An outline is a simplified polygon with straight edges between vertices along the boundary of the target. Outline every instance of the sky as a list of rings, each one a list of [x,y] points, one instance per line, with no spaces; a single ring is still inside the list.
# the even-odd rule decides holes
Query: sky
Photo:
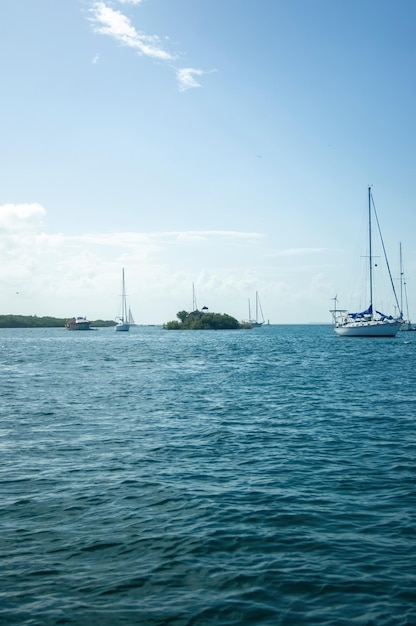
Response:
[[[246,319],[258,292],[265,318],[272,323],[330,323],[334,296],[341,308],[365,307],[356,261],[365,257],[367,189],[371,185],[394,280],[398,289],[400,242],[410,317],[416,318],[416,228],[415,123],[416,1],[406,0],[3,0],[0,7],[1,135],[0,164],[0,314],[44,315],[112,319],[119,313],[122,267],[125,271],[129,306],[139,324],[159,324],[175,318],[178,310],[192,310],[194,285],[198,307]]]

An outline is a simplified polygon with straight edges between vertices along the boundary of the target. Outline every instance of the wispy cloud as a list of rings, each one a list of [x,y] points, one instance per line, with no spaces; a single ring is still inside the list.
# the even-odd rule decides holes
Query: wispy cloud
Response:
[[[190,230],[186,231],[174,231],[99,233],[85,233],[81,235],[65,236],[65,240],[74,242],[91,243],[99,245],[125,246],[134,245],[148,241],[159,241],[164,240],[168,242],[182,241],[181,242],[192,241],[225,239],[230,240],[258,240],[264,238],[264,234],[254,231],[250,232],[242,231],[216,230]],[[46,210],[40,203],[24,203],[22,204],[6,204],[0,205],[0,229],[6,233],[18,233],[22,231],[30,232],[38,231],[42,228],[46,215]]]
[[[302,256],[314,254],[320,254],[326,251],[324,248],[291,248],[282,250],[268,256],[279,257],[287,257]]]
[[[176,57],[162,46],[160,37],[153,35],[149,36],[137,30],[133,25],[130,19],[120,11],[116,10],[112,8],[102,0],[94,1],[90,10],[91,20],[94,24],[96,33],[109,36],[123,45],[133,49],[140,55],[167,62],[172,63]],[[196,78],[200,77],[215,70],[208,71],[189,67],[179,69],[174,67],[177,79],[179,92],[202,86]],[[125,5],[139,5],[143,0],[118,0],[119,3]],[[98,62],[98,54],[94,59],[93,63]]]
[[[250,240],[257,241],[264,238],[266,235],[257,232],[223,231],[219,230],[217,231],[180,231],[150,232],[146,233],[136,232],[102,233],[85,234],[65,238],[69,241],[90,245],[94,245],[117,248],[129,248],[145,244],[152,245],[173,244],[177,243],[184,244],[190,244],[204,242],[212,242],[215,246],[216,241],[224,240],[237,242]]]
[[[170,61],[175,58],[168,52],[162,48],[159,37],[146,35],[136,30],[127,16],[120,12],[115,10],[108,6],[104,2],[100,1],[94,3],[90,10],[95,27],[95,31],[100,34],[108,35],[120,43],[137,51],[138,54],[165,61]]]
[[[99,54],[95,55],[92,61],[92,64],[97,64],[99,60],[99,55],[97,55]]]
[[[185,91],[189,89],[202,86],[198,82],[195,77],[203,76],[204,72],[202,70],[190,68],[181,68],[176,71],[177,78],[180,91]]]

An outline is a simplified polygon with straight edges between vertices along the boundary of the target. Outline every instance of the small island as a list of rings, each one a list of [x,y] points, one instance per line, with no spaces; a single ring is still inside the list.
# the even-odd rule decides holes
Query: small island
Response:
[[[163,328],[167,330],[228,330],[252,328],[252,325],[244,322],[240,322],[235,318],[227,314],[213,313],[197,310],[190,312],[183,310],[177,313],[178,320],[173,320],[163,324]]]

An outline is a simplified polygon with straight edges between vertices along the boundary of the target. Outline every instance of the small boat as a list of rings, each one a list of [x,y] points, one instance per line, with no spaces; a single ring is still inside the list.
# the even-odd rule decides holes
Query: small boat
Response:
[[[79,331],[82,330],[91,330],[91,322],[85,317],[77,316],[76,318],[75,316],[67,321],[65,327],[69,330]]]
[[[416,325],[414,324],[409,320],[404,320],[401,325],[399,329],[401,331],[416,331]]]
[[[379,223],[371,191],[371,187],[368,187],[368,255],[369,263],[368,267],[369,287],[369,305],[364,311],[352,313],[344,309],[337,309],[337,297],[334,298],[335,308],[331,311],[333,318],[334,329],[337,334],[341,336],[378,337],[394,337],[397,333],[402,323],[402,319],[391,315],[382,313],[375,308],[373,300],[373,265],[372,242],[372,217],[374,213],[384,255],[385,262],[390,280],[390,283],[398,310],[400,309],[389,266],[383,240],[381,235]]]
[[[120,331],[125,332],[129,331],[130,325],[128,320],[127,303],[127,299],[125,285],[124,267],[122,270],[122,284],[121,307],[121,314],[116,319],[115,331]]]

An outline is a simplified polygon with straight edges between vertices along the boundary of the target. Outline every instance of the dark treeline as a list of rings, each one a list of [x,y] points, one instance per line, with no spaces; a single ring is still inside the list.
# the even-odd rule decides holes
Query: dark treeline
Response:
[[[35,328],[58,327],[65,327],[67,320],[66,318],[58,318],[47,316],[39,317],[35,315],[31,316],[8,314],[10,315],[0,315],[0,328]],[[91,322],[91,326],[96,327],[106,327],[115,325],[114,321],[96,320]]]

